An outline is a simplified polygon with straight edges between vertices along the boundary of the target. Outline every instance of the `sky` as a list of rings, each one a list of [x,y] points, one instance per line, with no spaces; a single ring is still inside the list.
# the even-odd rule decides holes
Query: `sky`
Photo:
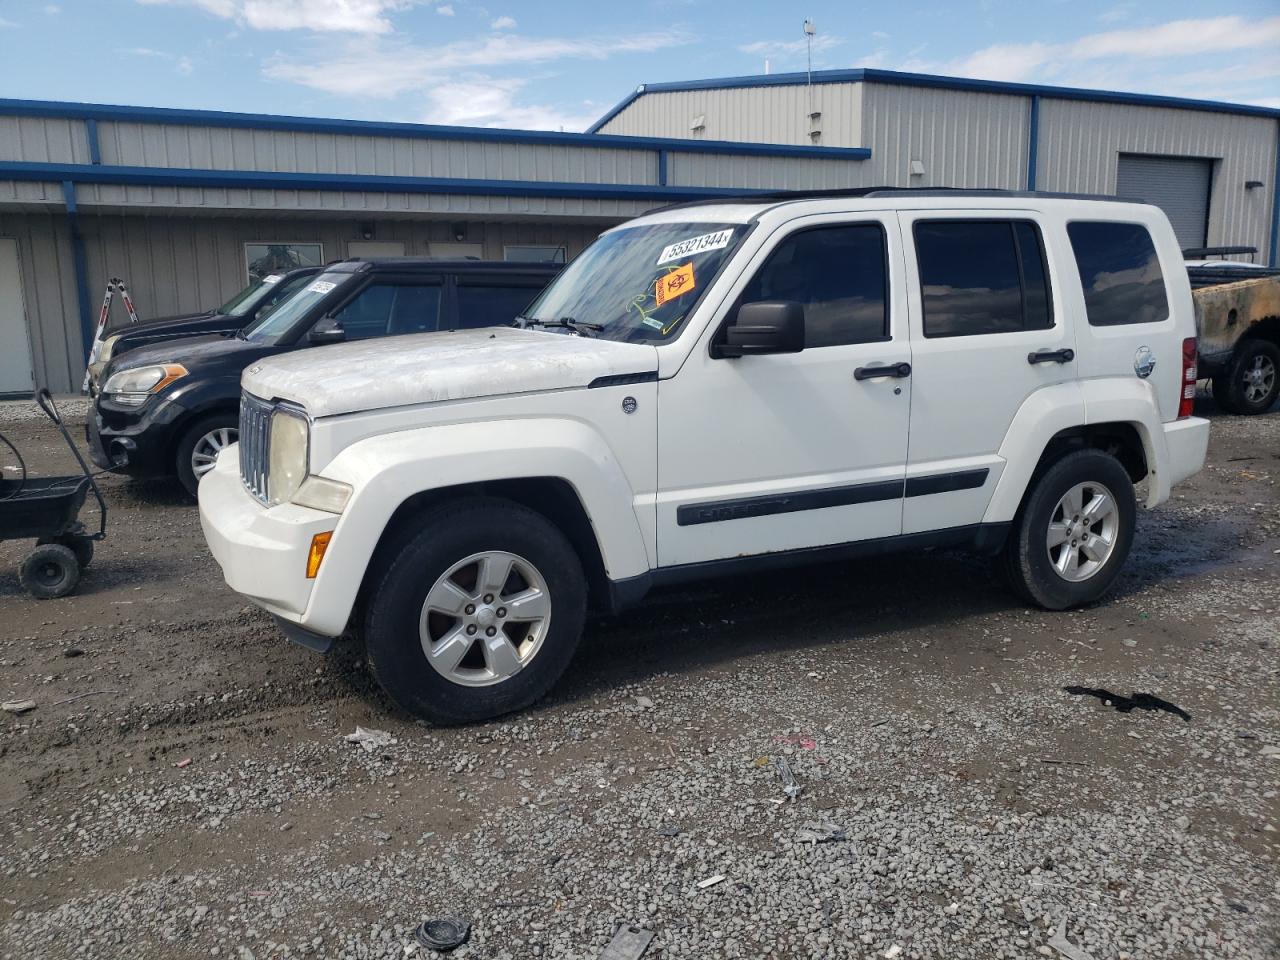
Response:
[[[0,96],[5,97],[533,129],[580,131],[642,83],[804,70],[806,65],[805,17],[815,23],[813,69],[866,67],[1201,98],[1280,107],[1280,0],[1234,3],[1053,0],[858,3],[812,0],[805,6],[779,0],[396,0],[0,0]]]

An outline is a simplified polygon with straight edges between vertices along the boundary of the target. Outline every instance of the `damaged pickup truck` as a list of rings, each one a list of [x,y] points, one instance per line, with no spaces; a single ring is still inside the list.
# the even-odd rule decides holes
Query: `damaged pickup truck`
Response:
[[[1138,481],[1151,508],[1203,466],[1210,424],[1192,415],[1197,376],[1195,322],[1188,275],[1168,218],[1156,206],[1077,197],[985,191],[899,189],[754,196],[659,210],[604,232],[529,307],[517,326],[395,337],[259,359],[243,373],[239,436],[199,485],[200,516],[207,541],[230,586],[270,612],[290,638],[322,651],[347,629],[361,639],[374,674],[396,702],[438,723],[480,720],[524,707],[548,692],[572,660],[589,608],[620,610],[658,586],[767,568],[932,546],[965,547],[992,556],[1020,600],[1058,611],[1098,600],[1115,581],[1134,542]]]

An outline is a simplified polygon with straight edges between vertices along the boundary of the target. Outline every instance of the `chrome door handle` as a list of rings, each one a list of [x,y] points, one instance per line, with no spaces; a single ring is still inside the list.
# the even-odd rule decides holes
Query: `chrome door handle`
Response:
[[[1068,348],[1057,350],[1043,350],[1029,353],[1027,357],[1028,363],[1033,365],[1048,362],[1068,363],[1074,360],[1074,351]]]
[[[911,373],[911,364],[904,362],[895,364],[859,367],[854,370],[854,378],[858,381],[888,377],[901,378],[909,377]]]

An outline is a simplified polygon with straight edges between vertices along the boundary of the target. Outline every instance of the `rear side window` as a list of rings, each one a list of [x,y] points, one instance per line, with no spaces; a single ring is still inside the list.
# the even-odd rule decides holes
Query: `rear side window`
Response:
[[[457,327],[463,329],[510,325],[531,302],[541,289],[541,285],[484,285],[460,284],[457,289],[458,316]]]
[[[763,301],[796,301],[804,307],[806,349],[883,340],[888,336],[886,248],[885,232],[879,224],[859,224],[800,231],[783,240],[748,285],[738,304]]]
[[[432,331],[437,330],[441,287],[438,283],[424,284],[372,283],[366,287],[334,315],[340,323],[348,341],[373,338],[387,335]]]
[[[1067,230],[1077,264],[1085,299],[1087,317],[1090,325],[1103,326],[1157,322],[1169,317],[1168,302],[1160,263],[1150,234],[1144,226],[1137,224],[1079,221],[1068,224]]]
[[[1005,333],[1053,327],[1050,291],[1041,238],[1037,225],[1028,221],[917,221],[914,233],[921,283],[924,332],[927,338]]]

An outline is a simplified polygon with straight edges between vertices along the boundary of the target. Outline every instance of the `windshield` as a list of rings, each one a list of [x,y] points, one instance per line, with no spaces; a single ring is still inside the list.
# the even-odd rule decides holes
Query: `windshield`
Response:
[[[215,313],[220,315],[237,316],[244,316],[280,281],[281,275],[275,274],[252,282],[226,302],[216,309]]]
[[[353,277],[353,273],[325,273],[311,280],[245,329],[242,334],[245,339],[256,342],[275,343],[295,325],[311,308],[339,285]]]
[[[582,326],[599,325],[598,337],[631,342],[669,341],[677,336],[683,322],[747,229],[746,224],[702,223],[661,223],[622,228],[600,236],[559,275],[527,311],[524,319],[552,323],[569,318]]]

